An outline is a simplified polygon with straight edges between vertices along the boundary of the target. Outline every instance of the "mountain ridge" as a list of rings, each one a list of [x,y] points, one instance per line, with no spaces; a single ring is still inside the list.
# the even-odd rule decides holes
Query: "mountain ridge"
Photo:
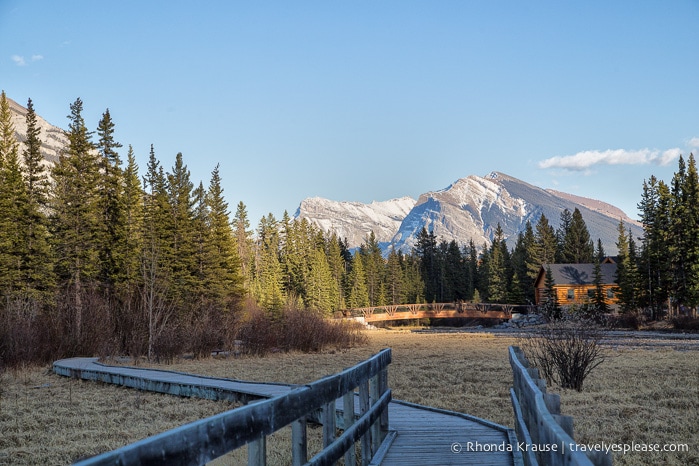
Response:
[[[627,229],[631,229],[635,237],[642,234],[641,225],[627,216],[622,210],[606,202],[582,197],[549,189],[540,188],[501,172],[494,171],[483,177],[471,175],[458,179],[445,188],[421,194],[401,221],[392,238],[386,241],[390,228],[398,223],[397,216],[380,226],[380,233],[374,232],[384,251],[394,249],[406,252],[411,251],[422,228],[432,232],[441,241],[455,241],[462,246],[472,240],[477,247],[490,244],[498,224],[503,230],[509,246],[513,247],[518,235],[529,221],[534,228],[542,213],[546,216],[552,226],[558,228],[561,214],[565,208],[572,212],[576,208],[580,209],[593,241],[601,239],[606,252],[615,255],[619,221],[623,221]],[[295,214],[295,218],[305,218],[326,231],[334,231],[340,238],[347,238],[350,247],[358,247],[372,231],[372,225],[366,219],[371,217],[371,204],[332,201],[316,197],[313,201],[313,210],[306,209],[306,200],[302,201]],[[344,209],[349,205],[364,212],[362,218],[358,218],[352,210]],[[342,223],[342,229],[334,229],[335,222]]]

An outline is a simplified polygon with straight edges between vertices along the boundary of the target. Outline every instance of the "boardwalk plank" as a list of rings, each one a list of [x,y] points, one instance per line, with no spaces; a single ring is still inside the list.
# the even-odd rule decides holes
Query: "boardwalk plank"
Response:
[[[489,451],[472,452],[467,450],[468,442],[477,442],[481,444],[509,444],[510,429],[467,415],[393,400],[389,405],[389,429],[395,433],[391,437],[392,443],[383,451],[384,455],[377,464],[384,466],[419,465],[423,466],[476,464],[483,465],[521,465],[521,455],[509,452]],[[72,358],[54,362],[54,370],[57,374],[70,377],[78,377],[164,393],[213,399],[243,399],[270,398],[288,393],[295,386],[288,384],[261,383],[209,377],[170,371],[99,364],[96,358]],[[342,418],[342,398],[335,403],[340,423]],[[359,413],[359,397],[355,395],[355,414]],[[453,449],[453,444],[458,444],[457,453]]]

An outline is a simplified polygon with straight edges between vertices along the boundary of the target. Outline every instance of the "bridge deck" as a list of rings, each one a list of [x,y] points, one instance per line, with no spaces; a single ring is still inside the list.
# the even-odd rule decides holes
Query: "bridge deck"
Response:
[[[446,411],[395,400],[389,404],[389,429],[393,431],[392,442],[377,455],[372,464],[384,466],[410,464],[432,465],[471,464],[494,465],[521,465],[521,455],[515,452],[469,451],[469,446],[475,443],[493,445],[514,445],[516,441],[512,430],[468,415]],[[260,383],[202,376],[171,371],[108,365],[97,362],[97,358],[72,358],[56,361],[53,366],[55,372],[60,375],[100,381],[150,391],[218,400],[222,399],[242,401],[278,396],[287,393],[294,385],[271,383]],[[336,406],[341,411],[341,399]],[[357,411],[359,403],[357,399],[355,406]]]

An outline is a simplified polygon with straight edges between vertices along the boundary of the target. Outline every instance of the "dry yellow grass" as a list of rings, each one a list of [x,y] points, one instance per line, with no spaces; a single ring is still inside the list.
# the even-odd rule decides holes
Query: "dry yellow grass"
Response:
[[[57,376],[47,368],[33,368],[5,374],[0,378],[0,464],[25,465],[65,465],[83,457],[111,450],[191,421],[212,415],[232,407],[229,403],[180,398],[150,393],[92,382],[69,379]]]
[[[512,412],[509,394],[512,378],[506,348],[518,341],[501,335],[466,333],[435,334],[388,330],[369,332],[369,344],[363,347],[314,354],[280,353],[261,358],[249,357],[177,362],[166,369],[247,380],[305,383],[353,365],[385,347],[393,348],[393,362],[389,368],[389,383],[397,399],[463,412],[512,426]],[[0,415],[0,431],[12,432],[12,440],[0,439],[0,463],[25,464],[64,464],[80,456],[106,450],[182,423],[228,409],[220,403],[181,399],[90,383],[72,381],[30,370],[15,377],[7,374],[0,386],[4,390]],[[622,349],[608,349],[608,360],[587,378],[583,393],[553,387],[548,390],[561,394],[563,414],[574,416],[577,442],[687,444],[691,450],[686,453],[635,454],[615,455],[613,464],[699,464],[699,352],[667,349]],[[283,431],[268,443],[271,464],[285,464],[281,456],[287,449],[289,435]],[[220,464],[240,464],[245,456],[242,450]],[[41,438],[42,425],[54,425],[53,438]],[[311,428],[312,450],[316,450],[318,433]],[[108,421],[101,409],[111,410],[115,420]],[[84,391],[89,402],[79,401],[78,391]],[[53,387],[32,389],[45,383],[51,383]],[[36,411],[45,411],[41,419],[35,419]],[[157,408],[147,414],[147,407]]]

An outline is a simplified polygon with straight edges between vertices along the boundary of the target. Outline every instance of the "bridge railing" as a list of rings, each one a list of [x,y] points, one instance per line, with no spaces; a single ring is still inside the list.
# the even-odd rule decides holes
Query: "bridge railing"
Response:
[[[362,463],[367,466],[388,433],[388,405],[391,399],[391,391],[387,386],[387,367],[391,360],[391,349],[386,349],[367,360],[339,373],[296,388],[284,395],[260,401],[176,428],[109,452],[75,463],[81,465],[201,465],[247,444],[248,448],[248,466],[266,465],[266,437],[290,424],[292,428],[292,465],[332,465],[344,456],[345,464],[355,464],[355,443],[360,440]],[[323,450],[308,461],[306,435],[306,419],[313,416],[320,409],[323,426]],[[338,423],[336,402],[342,398],[343,414]],[[359,416],[355,415],[355,391],[358,387]],[[345,430],[339,437],[335,438],[336,426]]]
[[[510,391],[515,418],[515,431],[520,443],[528,447],[522,452],[525,466],[532,466],[540,464],[550,466],[612,466],[611,455],[600,452],[591,452],[589,457],[577,448],[573,436],[573,417],[560,415],[560,395],[546,393],[546,381],[539,378],[539,369],[531,367],[523,351],[519,347],[513,346],[509,348],[509,358],[513,373],[513,387]]]
[[[350,308],[341,310],[341,314],[345,317],[357,317],[383,313],[390,315],[400,312],[411,312],[414,314],[421,312],[433,313],[438,316],[442,311],[455,311],[458,313],[467,313],[470,311],[477,311],[483,313],[490,312],[501,312],[510,316],[513,312],[524,313],[534,313],[535,307],[531,305],[525,305],[502,303],[477,303],[457,301],[458,302],[434,303],[398,304],[384,305],[356,308]]]

